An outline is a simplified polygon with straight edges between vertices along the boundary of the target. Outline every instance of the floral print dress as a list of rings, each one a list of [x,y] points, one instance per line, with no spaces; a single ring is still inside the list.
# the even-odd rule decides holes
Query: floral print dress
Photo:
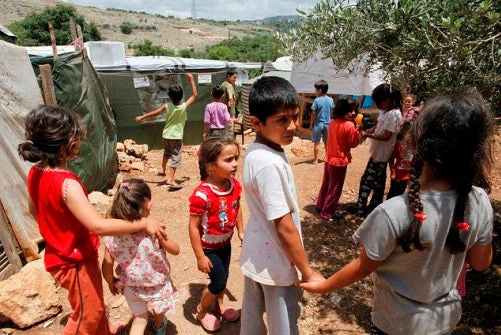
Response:
[[[120,236],[109,236],[103,238],[103,242],[113,258],[118,264],[116,271],[120,281],[118,289],[122,292],[125,285],[139,298],[146,301],[155,314],[162,314],[169,311],[174,313],[175,301],[177,297],[177,292],[173,286],[171,280],[171,271],[169,262],[163,249],[159,246],[158,241],[153,242],[151,238],[144,231]]]

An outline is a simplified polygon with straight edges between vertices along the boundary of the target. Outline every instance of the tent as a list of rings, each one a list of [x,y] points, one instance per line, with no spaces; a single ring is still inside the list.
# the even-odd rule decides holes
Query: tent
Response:
[[[355,61],[346,68],[342,69],[335,67],[331,58],[322,58],[321,54],[317,54],[304,62],[293,63],[291,77],[291,83],[299,93],[314,93],[314,83],[322,79],[327,81],[329,85],[328,94],[363,95],[371,95],[373,89],[378,85],[384,81],[384,75],[381,70],[369,69],[368,70],[366,60],[362,57],[360,61]],[[353,68],[352,71],[347,69]]]
[[[154,118],[139,123],[135,122],[135,117],[155,109],[169,101],[167,94],[168,87],[173,84],[182,84],[186,99],[191,93],[190,85],[183,74],[189,72],[194,73],[198,94],[198,98],[188,111],[188,118],[185,128],[183,140],[185,144],[199,144],[202,139],[203,118],[205,106],[213,100],[210,94],[213,85],[221,84],[225,79],[227,69],[236,68],[239,72],[239,81],[244,81],[247,77],[246,69],[261,68],[261,63],[244,63],[213,60],[158,56],[125,57],[123,42],[92,42],[86,44],[89,57],[104,83],[109,94],[110,103],[116,116],[117,136],[119,141],[129,138],[133,139],[137,142],[147,144],[152,148],[162,148],[161,134],[165,120],[165,115],[159,115]]]
[[[291,77],[291,83],[296,89],[300,95],[300,100],[299,131],[306,133],[310,133],[310,116],[312,103],[315,97],[314,90],[314,83],[322,79],[327,81],[329,85],[327,94],[332,95],[351,95],[355,97],[370,96],[374,88],[384,81],[384,75],[382,71],[368,68],[365,57],[355,60],[344,69],[340,69],[335,66],[331,58],[323,58],[320,52],[305,61],[297,63],[293,63]],[[371,106],[371,99],[361,99],[362,106]]]

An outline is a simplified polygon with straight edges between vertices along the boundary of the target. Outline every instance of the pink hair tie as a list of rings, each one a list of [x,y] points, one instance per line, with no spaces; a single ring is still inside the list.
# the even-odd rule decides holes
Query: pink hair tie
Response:
[[[469,224],[466,222],[457,222],[456,225],[459,230],[466,231],[469,229]]]
[[[127,182],[123,182],[121,185],[122,188],[125,188],[129,190],[130,188],[130,184]]]
[[[415,214],[414,212],[414,217],[421,223],[425,222],[427,218],[425,213],[423,212],[416,212]]]

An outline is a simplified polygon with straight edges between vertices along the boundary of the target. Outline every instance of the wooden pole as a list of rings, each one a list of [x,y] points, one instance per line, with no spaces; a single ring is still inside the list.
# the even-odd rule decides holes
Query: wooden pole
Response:
[[[57,104],[54,86],[51,69],[51,67],[49,64],[39,65],[41,79],[42,83],[42,88],[45,105],[50,106],[56,106]]]
[[[51,44],[53,51],[53,59],[56,60],[57,56],[57,46],[55,36],[54,29],[51,22],[49,22],[48,25],[50,34]]]

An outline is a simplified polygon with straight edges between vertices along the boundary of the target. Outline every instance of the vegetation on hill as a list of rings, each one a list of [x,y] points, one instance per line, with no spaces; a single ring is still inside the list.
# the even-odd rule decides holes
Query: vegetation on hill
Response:
[[[91,22],[89,23],[85,21],[84,17],[77,12],[76,8],[70,5],[58,4],[54,7],[47,7],[42,11],[38,13],[30,13],[22,20],[14,22],[7,28],[17,36],[17,44],[27,46],[50,45],[50,34],[48,28],[48,22],[51,22],[54,28],[56,41],[61,44],[68,44],[72,42],[72,38],[69,23],[72,18],[82,29],[84,40],[89,41],[96,41],[101,40],[101,35],[95,23]]]
[[[388,76],[387,80],[394,82],[424,98],[443,92],[474,87],[480,90],[493,104],[494,109],[499,115],[501,107],[501,6],[499,1],[485,0],[382,0],[378,1],[360,0],[355,5],[346,6],[344,0],[322,1],[308,12],[303,13],[305,18],[298,28],[279,35],[285,49],[296,59],[305,59],[320,50],[325,57],[331,57],[337,67],[346,67],[355,59],[367,57],[369,65],[382,68]]]
[[[176,53],[175,51],[157,45],[153,45],[151,41],[147,40],[142,43],[130,45],[129,48],[133,48],[136,56],[158,55],[169,56],[176,56],[188,58],[196,58],[243,62],[265,62],[269,60],[274,60],[283,55],[279,49],[279,45],[276,39],[271,36],[262,35],[254,37],[245,37],[241,39],[235,37],[228,41],[223,41],[213,46],[207,47],[205,51],[196,51],[192,48],[188,49],[183,49]]]

